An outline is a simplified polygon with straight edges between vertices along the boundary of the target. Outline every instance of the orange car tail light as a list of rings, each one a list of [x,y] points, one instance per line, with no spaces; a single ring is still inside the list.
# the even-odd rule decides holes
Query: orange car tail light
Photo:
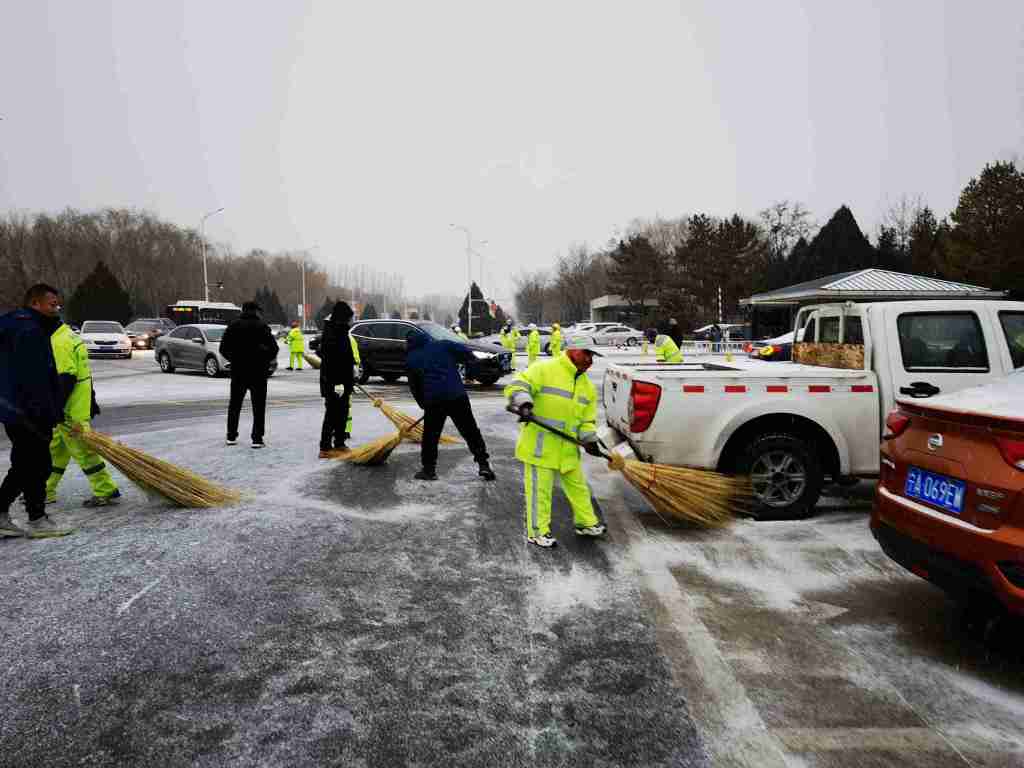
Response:
[[[910,416],[898,410],[894,410],[887,415],[886,420],[886,426],[888,431],[883,435],[883,439],[891,439],[900,436],[909,427],[911,420]]]
[[[997,444],[1002,455],[1006,462],[1017,469],[1024,470],[1024,440],[1019,440],[1001,437],[996,437]]]
[[[661,389],[659,385],[644,382],[634,381],[632,385],[631,396],[632,411],[630,430],[634,433],[644,432],[648,429],[656,413],[660,401]]]

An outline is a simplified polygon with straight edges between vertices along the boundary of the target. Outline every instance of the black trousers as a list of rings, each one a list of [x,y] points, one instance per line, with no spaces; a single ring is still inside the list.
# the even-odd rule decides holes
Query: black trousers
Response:
[[[261,442],[264,436],[267,388],[267,380],[266,376],[255,375],[245,376],[240,375],[231,377],[230,390],[230,398],[228,410],[227,433],[228,439],[236,439],[238,435],[238,429],[241,409],[246,393],[250,395],[253,421],[251,436],[253,442]]]
[[[350,408],[350,403],[352,391],[351,387],[345,387],[342,395],[332,391],[325,399],[325,412],[322,427],[320,442],[320,450],[326,450],[341,447],[344,443],[345,428]]]
[[[49,445],[52,438],[52,429],[40,429],[19,424],[5,425],[6,433],[11,441],[10,468],[0,487],[0,513],[6,513],[19,494],[23,493],[28,513],[29,519],[37,519],[45,514],[46,483],[52,469]]]
[[[438,452],[438,443],[447,418],[451,418],[460,434],[466,442],[476,462],[482,464],[487,462],[489,457],[486,446],[475,419],[468,396],[454,400],[429,403],[425,406],[424,435],[421,451],[421,459],[424,469],[435,470]]]

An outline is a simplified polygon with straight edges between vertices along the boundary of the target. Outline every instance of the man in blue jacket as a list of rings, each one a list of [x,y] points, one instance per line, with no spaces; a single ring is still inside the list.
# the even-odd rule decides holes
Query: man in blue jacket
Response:
[[[436,481],[436,466],[439,440],[446,420],[450,417],[478,463],[480,477],[489,481],[495,480],[495,475],[490,466],[486,446],[475,419],[470,402],[457,366],[474,362],[473,354],[466,346],[454,340],[434,339],[423,331],[411,331],[408,338],[407,366],[410,389],[417,402],[424,411],[424,433],[421,450],[422,469],[414,476],[420,480]]]
[[[52,468],[49,446],[55,425],[63,419],[64,400],[52,351],[50,337],[61,324],[59,291],[48,284],[36,284],[27,291],[23,307],[0,317],[0,419],[11,442],[10,468],[0,487],[0,536],[43,536],[62,535],[71,531],[58,529],[45,513],[46,482]],[[9,508],[20,494],[24,497],[28,518],[27,531],[14,524],[9,517]]]

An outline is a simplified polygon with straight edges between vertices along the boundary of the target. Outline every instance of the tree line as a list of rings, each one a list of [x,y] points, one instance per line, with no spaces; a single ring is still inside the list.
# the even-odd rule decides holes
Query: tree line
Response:
[[[784,200],[767,207],[752,219],[737,213],[723,218],[701,212],[672,219],[637,219],[630,223],[624,235],[596,252],[576,244],[548,270],[519,273],[516,279],[516,305],[521,321],[570,322],[589,318],[589,301],[605,293],[622,296],[637,324],[656,326],[673,316],[685,327],[721,320],[739,321],[745,318],[738,301],[746,296],[839,273],[873,267],[970,283],[1024,294],[1024,173],[1015,162],[990,163],[963,188],[955,210],[941,220],[919,200],[904,198],[886,211],[873,244],[862,232],[851,210],[844,205],[819,229],[802,203]]]
[[[69,208],[58,214],[10,212],[0,218],[0,310],[5,311],[19,304],[27,287],[42,280],[60,289],[67,303],[90,275],[108,286],[106,271],[126,293],[130,317],[156,316],[179,299],[204,299],[202,248],[205,244],[211,300],[238,303],[258,297],[277,323],[298,319],[302,293],[302,263],[305,258],[306,301],[313,313],[329,296],[388,309],[389,314],[404,304],[401,280],[368,267],[334,268],[333,273],[301,253],[273,253],[256,248],[239,255],[226,245],[201,241],[198,232],[163,220],[149,211],[114,208],[85,212]],[[101,312],[102,319],[121,319],[125,306],[112,290],[109,307],[95,300],[87,304],[88,312]],[[446,299],[449,311],[454,311],[458,299]]]

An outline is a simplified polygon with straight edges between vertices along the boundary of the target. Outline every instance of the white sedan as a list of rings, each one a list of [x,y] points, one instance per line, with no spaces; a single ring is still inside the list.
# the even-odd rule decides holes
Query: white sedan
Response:
[[[82,326],[80,336],[85,343],[90,357],[117,357],[132,358],[132,343],[124,327],[117,321],[85,321]]]
[[[590,334],[595,345],[602,346],[639,346],[643,340],[643,335],[642,331],[624,325],[613,325],[598,328]]]

